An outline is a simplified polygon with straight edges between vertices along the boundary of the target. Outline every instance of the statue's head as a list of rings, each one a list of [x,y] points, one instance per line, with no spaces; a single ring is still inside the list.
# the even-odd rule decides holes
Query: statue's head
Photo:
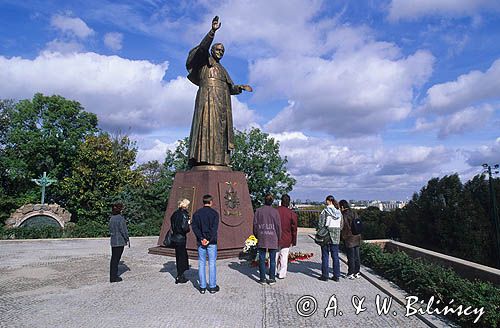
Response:
[[[215,43],[211,48],[211,54],[212,56],[217,62],[221,60],[224,54],[225,49],[222,43]]]

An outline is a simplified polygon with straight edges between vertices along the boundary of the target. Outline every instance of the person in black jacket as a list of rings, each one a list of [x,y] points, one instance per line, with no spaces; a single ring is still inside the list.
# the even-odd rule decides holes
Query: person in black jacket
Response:
[[[211,195],[208,194],[203,196],[203,202],[204,206],[195,212],[193,216],[192,228],[197,240],[198,249],[199,281],[200,293],[204,294],[207,289],[206,272],[206,259],[208,254],[209,270],[209,276],[208,291],[212,294],[217,292],[221,289],[216,283],[216,269],[217,247],[217,236],[219,221],[219,215],[217,211],[212,208],[213,203],[213,199]]]
[[[178,209],[172,214],[171,218],[172,240],[173,245],[175,249],[176,260],[177,276],[175,282],[176,284],[181,283],[185,283],[189,280],[184,276],[184,272],[189,269],[188,256],[186,248],[186,235],[190,230],[189,226],[190,222],[189,215],[187,209],[191,201],[183,199],[178,202]]]

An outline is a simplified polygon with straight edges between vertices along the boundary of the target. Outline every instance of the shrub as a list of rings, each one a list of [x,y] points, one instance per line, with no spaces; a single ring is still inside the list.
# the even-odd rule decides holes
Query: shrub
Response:
[[[2,228],[2,231],[0,231],[0,239],[36,239],[57,238],[61,238],[63,234],[62,228],[53,226],[43,226],[39,227],[22,227],[7,229]]]
[[[85,222],[78,222],[76,225],[68,227],[65,232],[67,237],[80,238],[90,238],[105,237],[109,236],[109,230],[108,225],[97,221],[87,221]]]
[[[133,224],[129,224],[128,227],[129,235],[132,236],[158,236],[161,228],[162,220],[145,220],[147,221],[140,222]]]
[[[432,296],[440,300],[442,305],[447,305],[453,298],[455,306],[461,305],[465,308],[469,306],[476,308],[484,307],[484,313],[476,325],[486,327],[496,327],[500,322],[499,306],[500,302],[500,289],[488,282],[472,281],[459,277],[454,271],[421,259],[413,259],[403,252],[397,252],[391,253],[385,252],[377,245],[363,243],[360,250],[362,262],[406,290],[409,293],[424,299],[428,299]],[[477,316],[459,316],[454,315],[451,318],[463,326],[475,326],[473,322]]]
[[[296,211],[296,212],[298,216],[298,226],[301,227],[312,228],[316,228],[318,224],[319,218],[321,211],[317,210],[299,210],[301,211]]]

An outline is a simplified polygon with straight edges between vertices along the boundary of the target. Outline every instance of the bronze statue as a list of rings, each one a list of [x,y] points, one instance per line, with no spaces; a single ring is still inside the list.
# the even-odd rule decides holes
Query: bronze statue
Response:
[[[251,92],[252,88],[248,85],[235,85],[226,70],[220,63],[224,53],[224,47],[221,43],[217,43],[212,46],[209,55],[209,48],[213,41],[216,32],[221,26],[217,15],[212,21],[212,28],[197,47],[193,48],[189,53],[186,64],[189,80],[199,87],[196,98],[189,143],[189,158],[190,166],[209,165],[214,166],[227,167],[230,161],[230,153],[234,148],[234,140],[231,101],[230,95],[240,94],[244,90]]]

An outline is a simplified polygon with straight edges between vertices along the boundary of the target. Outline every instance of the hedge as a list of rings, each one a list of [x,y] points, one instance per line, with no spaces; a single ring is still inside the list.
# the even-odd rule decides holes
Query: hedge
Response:
[[[477,280],[471,281],[460,277],[452,270],[422,259],[414,259],[403,252],[388,253],[383,251],[378,245],[363,243],[360,249],[361,257],[363,264],[370,267],[383,276],[392,281],[404,289],[410,294],[426,300],[433,296],[441,301],[439,308],[440,310],[452,300],[455,301],[449,306],[455,308],[462,304],[464,309],[469,306],[476,308],[484,307],[484,313],[476,324],[472,323],[478,315],[460,316],[450,314],[450,318],[464,327],[497,327],[500,323],[500,289],[490,283]]]
[[[317,210],[298,210],[296,212],[298,216],[298,225],[299,227],[312,228],[316,228],[318,224],[319,218],[321,211]]]
[[[89,222],[68,223],[64,229],[59,227],[50,226],[34,227],[22,227],[6,229],[6,228],[0,225],[0,239],[36,239],[59,238],[86,238],[109,237],[109,229],[107,224],[102,223],[95,221],[87,221]],[[153,220],[142,222],[128,224],[129,235],[133,237],[136,236],[158,236],[161,228],[161,221]]]

